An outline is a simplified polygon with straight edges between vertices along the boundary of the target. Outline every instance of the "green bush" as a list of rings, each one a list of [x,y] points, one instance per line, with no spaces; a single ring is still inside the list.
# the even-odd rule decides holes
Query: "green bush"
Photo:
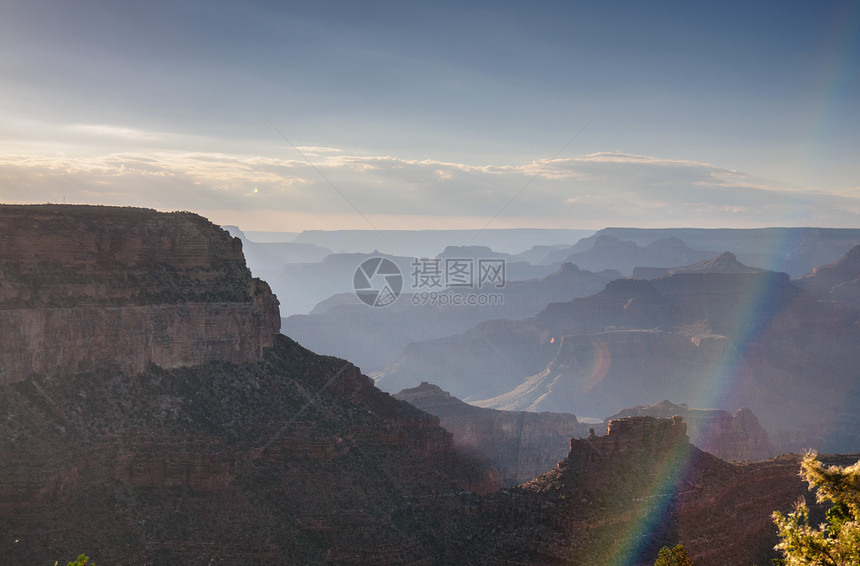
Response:
[[[95,566],[94,563],[89,562],[90,558],[84,554],[80,554],[75,561],[69,562],[67,566]],[[59,565],[55,562],[55,566]]]
[[[808,453],[801,463],[801,477],[815,490],[817,502],[828,502],[832,504],[827,514],[827,522],[816,527],[809,524],[809,509],[804,498],[797,503],[794,511],[785,516],[778,511],[773,513],[781,541],[775,548],[782,552],[783,558],[776,560],[775,564],[787,566],[855,566],[860,564],[860,461],[849,467],[826,466],[819,461],[815,453]]]
[[[680,544],[672,548],[665,546],[659,551],[658,556],[653,566],[693,566],[693,563],[689,557],[683,545]]]

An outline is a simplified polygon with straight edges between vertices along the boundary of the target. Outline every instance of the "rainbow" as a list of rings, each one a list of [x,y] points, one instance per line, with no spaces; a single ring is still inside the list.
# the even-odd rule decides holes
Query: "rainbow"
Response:
[[[741,330],[734,341],[734,347],[726,348],[717,362],[711,365],[711,373],[702,380],[702,386],[691,402],[700,407],[725,407],[733,403],[732,396],[743,381],[744,364],[758,335],[767,330],[766,321],[778,320],[779,316],[769,310],[770,297],[776,292],[775,286],[780,284],[780,278],[776,276],[758,277],[728,315]],[[664,528],[669,518],[671,497],[667,495],[676,492],[676,487],[683,485],[692,463],[682,455],[674,453],[665,455],[661,461],[656,463],[656,473],[646,491],[653,496],[640,502],[635,514],[636,519],[625,531],[619,534],[605,564],[612,566],[632,566],[638,564],[652,564],[656,557],[652,556],[654,536]]]

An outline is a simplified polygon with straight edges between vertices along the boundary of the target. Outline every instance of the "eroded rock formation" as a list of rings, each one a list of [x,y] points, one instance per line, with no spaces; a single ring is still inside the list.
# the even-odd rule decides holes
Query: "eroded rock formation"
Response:
[[[439,426],[438,419],[381,392],[352,363],[311,353],[278,332],[278,304],[266,285],[250,277],[238,241],[198,215],[103,207],[3,206],[0,210],[0,528],[0,552],[10,564],[49,564],[87,551],[99,563],[199,564],[222,563],[422,563],[438,554],[438,544],[426,532],[444,533],[444,512],[421,510],[441,494],[484,493],[498,489],[498,480],[455,452],[451,435]]]
[[[462,563],[557,565],[653,564],[661,545],[683,544],[697,566],[721,566],[768,563],[775,555],[776,531],[769,514],[775,509],[790,510],[799,496],[808,493],[798,474],[800,456],[785,456],[771,460],[740,464],[727,463],[690,445],[683,418],[630,417],[611,421],[607,435],[572,440],[569,455],[553,470],[521,486],[474,502],[467,525],[452,521],[454,536],[461,536]],[[856,457],[832,458],[827,462],[841,464],[856,461]],[[824,515],[821,507],[816,507],[814,520]]]
[[[253,278],[245,266],[240,241],[203,218],[190,213],[162,213],[144,209],[80,206],[2,206],[0,213],[0,383],[19,382],[34,374],[59,376],[110,367],[125,373],[139,373],[151,363],[169,368],[219,361],[234,362],[259,361],[280,327],[277,301],[266,283]]]
[[[762,460],[776,455],[766,432],[750,409],[743,407],[733,414],[723,410],[707,409],[692,409],[685,405],[678,405],[665,400],[653,405],[632,407],[625,409],[605,419],[607,424],[613,420],[633,416],[670,417],[681,416],[688,425],[688,434],[693,445],[726,461]]]

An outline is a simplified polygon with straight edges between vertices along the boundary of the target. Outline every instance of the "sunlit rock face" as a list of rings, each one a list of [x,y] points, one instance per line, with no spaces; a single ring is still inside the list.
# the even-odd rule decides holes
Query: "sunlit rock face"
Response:
[[[41,206],[0,206],[0,382],[18,382],[33,374],[60,375],[110,368],[127,373],[140,373],[151,363],[167,369],[216,361],[234,362],[259,361],[280,327],[278,303],[266,283],[253,278],[246,267],[240,241],[200,216],[189,213],[160,213],[147,209],[49,205]]]
[[[733,414],[723,410],[690,408],[685,405],[677,405],[666,400],[649,406],[636,406],[625,409],[604,420],[607,424],[613,420],[627,417],[640,416],[663,417],[681,416],[687,424],[691,443],[701,449],[722,459],[731,461],[762,460],[776,455],[767,433],[761,426],[757,418],[749,408],[743,407]]]

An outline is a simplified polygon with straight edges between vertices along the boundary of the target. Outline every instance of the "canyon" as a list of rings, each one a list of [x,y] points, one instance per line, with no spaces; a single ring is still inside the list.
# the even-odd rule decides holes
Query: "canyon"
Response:
[[[547,276],[523,281],[509,281],[501,288],[485,288],[481,293],[495,295],[501,299],[495,305],[436,304],[417,293],[405,293],[394,303],[383,309],[369,309],[358,301],[354,293],[334,296],[320,303],[307,315],[293,315],[283,319],[282,330],[303,345],[317,352],[347,358],[354,362],[370,375],[383,371],[386,366],[397,358],[410,343],[457,335],[488,319],[519,318],[535,315],[552,302],[565,301],[595,293],[621,274],[615,271],[589,272],[567,262]],[[450,290],[462,297],[480,290],[466,288]],[[465,257],[484,257],[479,250]],[[441,295],[445,290],[429,289]]]
[[[394,556],[420,561],[431,555],[420,522],[402,519],[411,502],[435,493],[495,491],[500,481],[455,451],[451,437],[433,417],[383,393],[351,363],[311,353],[279,333],[278,302],[264,283],[250,277],[238,240],[198,215],[125,208],[62,206],[4,206],[0,208],[0,285],[2,289],[0,415],[0,528],[5,534],[0,549],[11,563],[49,563],[87,550],[102,563],[206,563],[235,561],[297,563],[330,561],[331,556],[350,555],[360,562],[374,557],[391,564]]]
[[[707,419],[693,410],[666,419],[638,414],[607,420],[607,434],[590,434],[575,416],[513,413],[467,406],[426,383],[410,396],[417,405],[435,403],[436,417],[382,391],[350,361],[314,353],[279,332],[278,302],[265,283],[250,276],[238,239],[196,214],[109,207],[0,205],[0,492],[0,551],[9,563],[48,564],[87,552],[96,563],[184,564],[271,563],[308,564],[651,564],[661,544],[685,544],[698,566],[764,562],[773,556],[772,510],[788,511],[806,488],[798,476],[799,457],[790,455],[758,462],[727,463],[690,445],[688,433]],[[736,330],[732,316],[721,317],[717,292],[710,307],[690,300],[688,286],[623,280],[589,299],[581,299],[542,311],[518,337],[547,344],[566,323],[591,327],[606,322],[576,314],[605,312],[619,323],[675,318],[679,310],[713,309],[712,325],[692,335],[705,347],[721,353],[721,339],[707,332]],[[475,434],[463,442],[440,425],[463,410],[491,420],[501,435],[462,420]],[[520,457],[493,461],[468,443],[515,447]],[[726,430],[757,434],[750,414],[742,410],[726,420]],[[783,295],[802,312],[810,304],[803,291],[786,289]],[[707,289],[744,289],[737,281],[698,282]],[[774,317],[792,310],[778,296],[773,303]],[[792,317],[761,330],[793,328]],[[825,458],[828,463],[847,463],[857,455]],[[501,324],[516,331],[517,320]],[[660,408],[674,413],[681,404]]]
[[[834,308],[793,283],[785,273],[738,268],[736,259],[722,255],[696,269],[679,269],[652,280],[628,278],[615,280],[593,295],[550,305],[539,314],[528,319],[487,321],[460,335],[413,343],[376,380],[385,391],[403,390],[428,380],[470,404],[493,409],[561,412],[601,419],[628,407],[673,399],[691,406],[735,412],[745,405],[756,415],[777,452],[803,451],[812,447],[827,452],[852,452],[860,445],[856,418],[860,392],[856,377],[860,336],[851,310]]]

